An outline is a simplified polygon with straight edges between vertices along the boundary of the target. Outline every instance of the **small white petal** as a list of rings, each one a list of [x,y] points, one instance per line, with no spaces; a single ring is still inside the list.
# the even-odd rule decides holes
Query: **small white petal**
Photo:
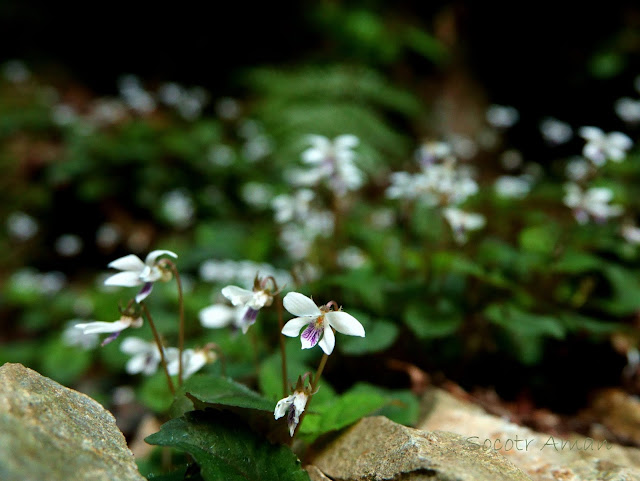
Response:
[[[335,336],[332,329],[329,325],[329,323],[325,323],[325,326],[323,338],[318,343],[320,347],[327,355],[331,354],[334,348],[335,344]]]
[[[138,354],[128,360],[125,366],[125,369],[128,374],[137,374],[143,372],[147,366],[146,367],[147,361],[147,354]]]
[[[612,147],[622,150],[629,150],[633,146],[633,142],[626,134],[619,132],[613,132],[608,135],[608,144]]]
[[[124,339],[120,346],[120,350],[125,354],[134,355],[141,353],[149,352],[152,346],[149,342],[137,337],[128,337]]]
[[[308,325],[312,320],[308,317],[299,317],[290,320],[286,323],[281,331],[283,335],[290,337],[296,337],[299,335],[301,328]]]
[[[275,419],[279,419],[285,415],[289,407],[294,401],[294,396],[292,395],[278,401],[278,402],[274,411],[274,415]]]
[[[253,298],[253,291],[252,291],[235,286],[227,286],[220,291],[225,297],[231,301],[234,306],[242,306],[250,302]]]
[[[130,287],[137,286],[144,283],[139,277],[139,274],[136,272],[128,271],[124,271],[111,276],[104,281],[104,284],[110,286],[117,286]]]
[[[316,164],[322,162],[326,156],[323,151],[313,147],[304,151],[301,155],[302,159],[304,163],[312,164]]]
[[[140,272],[145,266],[145,265],[140,258],[132,254],[131,254],[115,260],[109,263],[108,266],[109,267],[124,271],[129,271]]]
[[[363,337],[365,336],[365,332],[364,328],[360,322],[352,316],[343,311],[337,311],[335,312],[329,312],[325,315],[325,319],[339,332],[344,334]]]
[[[604,138],[604,132],[599,128],[590,126],[586,126],[579,129],[579,135],[585,139],[591,141],[598,141]]]
[[[283,298],[283,304],[286,310],[292,314],[298,316],[318,317],[321,313],[319,309],[311,299],[297,292],[290,292]]]
[[[130,320],[119,320],[114,322],[104,322],[98,321],[90,323],[82,324],[77,324],[76,327],[83,330],[83,334],[102,333],[113,333],[121,331],[129,327],[131,323]]]
[[[145,260],[145,264],[148,266],[151,266],[155,264],[158,257],[164,255],[168,255],[174,258],[176,258],[179,256],[177,254],[171,251],[167,250],[154,250],[148,254]]]
[[[206,355],[202,352],[192,352],[192,354],[184,359],[183,360],[183,376],[185,379],[189,377],[198,371],[207,364],[207,359]]]
[[[199,316],[200,322],[203,327],[210,328],[220,328],[228,326],[233,321],[235,314],[235,309],[223,304],[216,304],[205,308],[200,311]]]
[[[336,137],[334,140],[334,144],[335,148],[340,150],[353,148],[359,145],[359,141],[358,137],[348,134],[347,134]]]

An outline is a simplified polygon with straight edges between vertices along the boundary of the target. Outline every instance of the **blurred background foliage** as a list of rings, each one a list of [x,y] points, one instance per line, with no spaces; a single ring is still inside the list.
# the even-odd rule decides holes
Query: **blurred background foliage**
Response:
[[[286,2],[278,6],[229,4],[205,10],[194,4],[167,11],[115,1],[100,11],[107,28],[93,24],[94,13],[78,23],[74,21],[87,5],[29,1],[0,4],[2,76],[0,83],[0,253],[0,362],[21,362],[65,384],[78,388],[109,405],[125,401],[113,397],[114,387],[133,386],[141,403],[159,412],[171,403],[161,373],[148,378],[126,375],[119,342],[86,351],[63,340],[62,333],[70,319],[113,321],[119,317],[117,306],[134,293],[102,287],[107,263],[130,252],[142,256],[154,248],[177,251],[187,293],[188,346],[216,342],[227,357],[228,373],[278,399],[275,314],[263,312],[248,336],[201,327],[197,312],[220,300],[222,286],[250,281],[256,273],[276,272],[288,285],[323,302],[333,299],[363,322],[367,340],[340,338],[325,377],[341,393],[361,381],[359,391],[392,389],[409,404],[410,372],[396,366],[415,365],[437,382],[449,377],[467,387],[492,384],[507,398],[527,390],[540,403],[563,411],[578,408],[591,388],[620,383],[626,355],[637,343],[640,288],[638,246],[620,235],[621,225],[638,221],[640,157],[636,148],[619,164],[607,163],[598,173],[597,185],[609,187],[626,214],[602,223],[578,224],[563,202],[566,161],[581,152],[584,141],[578,137],[552,144],[540,134],[539,123],[547,117],[559,117],[576,130],[586,124],[624,132],[637,142],[639,121],[625,122],[614,111],[618,98],[638,96],[633,83],[640,71],[640,9],[631,2],[581,8],[535,4],[494,9],[485,4],[438,2]],[[317,189],[315,201],[337,216],[327,235],[313,235],[303,256],[294,255],[283,238],[284,224],[274,221],[273,198],[294,192],[286,172],[298,165],[309,134],[358,136],[357,163],[367,179],[365,185],[337,203],[328,189]],[[467,165],[474,166],[480,191],[464,204],[485,216],[487,225],[460,245],[436,207],[385,197],[392,171],[417,171],[416,156],[421,145],[433,140],[448,141]],[[177,297],[170,284],[157,286],[149,303],[167,343],[175,345]],[[492,182],[508,171],[508,158],[520,159],[516,171],[531,172],[536,181],[526,198],[497,196]],[[520,120],[509,126],[490,124],[485,114],[491,104],[515,106]],[[302,351],[290,340],[292,378],[317,363],[318,351]],[[410,425],[415,406],[395,414]],[[219,374],[219,362],[204,368]],[[152,338],[144,328],[138,336]]]

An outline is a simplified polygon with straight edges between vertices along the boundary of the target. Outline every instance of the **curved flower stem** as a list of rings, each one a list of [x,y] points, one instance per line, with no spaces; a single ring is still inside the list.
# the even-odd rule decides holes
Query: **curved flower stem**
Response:
[[[158,347],[160,354],[161,363],[167,379],[168,386],[172,394],[175,395],[175,388],[172,380],[170,375],[168,371],[163,345],[150,313],[145,303],[143,301],[140,305],[142,306],[143,312],[148,321],[153,333],[155,341]]]
[[[184,349],[184,327],[185,323],[184,310],[184,300],[181,280],[176,264],[170,260],[164,258],[163,262],[170,267],[172,272],[175,277],[178,291],[179,305],[179,334],[178,347],[179,351],[178,366],[178,385],[181,386],[183,379],[183,358],[182,354]]]
[[[278,293],[276,300],[278,318],[279,328],[279,336],[281,356],[282,377],[283,389],[283,396],[287,397],[289,391],[287,385],[287,365],[285,343],[284,335],[282,334],[282,330],[284,326],[283,319],[283,305],[281,296]]]

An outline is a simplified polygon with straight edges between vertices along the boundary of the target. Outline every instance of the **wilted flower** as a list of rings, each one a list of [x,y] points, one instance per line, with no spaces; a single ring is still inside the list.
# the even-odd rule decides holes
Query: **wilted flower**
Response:
[[[616,205],[608,205],[613,198],[613,193],[610,188],[602,187],[593,187],[583,191],[576,183],[567,183],[565,186],[566,194],[563,201],[567,206],[573,209],[574,215],[577,221],[581,224],[588,222],[590,216],[600,223],[611,217],[617,216],[622,214],[623,210],[622,206]]]
[[[462,244],[467,241],[467,233],[470,231],[481,229],[486,223],[485,217],[480,214],[466,212],[454,207],[451,207],[443,209],[443,214],[445,218],[450,225],[457,243]]]
[[[283,302],[285,309],[294,315],[299,316],[287,322],[282,330],[282,334],[291,337],[298,337],[301,329],[306,326],[301,336],[302,349],[313,348],[317,343],[327,355],[331,354],[335,345],[335,336],[332,328],[341,333],[354,336],[365,337],[365,331],[360,322],[352,316],[340,310],[332,310],[336,305],[334,301],[319,307],[309,298],[297,292],[290,292],[284,297]]]
[[[120,349],[123,353],[132,356],[126,364],[125,369],[128,374],[136,374],[141,373],[145,375],[151,375],[155,373],[161,360],[160,352],[155,342],[149,342],[137,337],[128,337],[121,342]]]
[[[304,390],[300,391],[296,390],[293,394],[280,400],[275,407],[274,416],[276,420],[286,415],[290,434],[293,437],[301,415],[304,411],[308,400],[308,395]]]
[[[75,328],[81,330],[85,335],[92,334],[108,333],[110,334],[102,343],[102,347],[116,339],[124,329],[131,327],[134,328],[140,328],[143,324],[143,319],[140,317],[135,317],[124,313],[119,320],[112,322],[107,322],[97,321],[93,322],[76,324]]]
[[[144,284],[143,289],[136,295],[136,302],[140,303],[152,292],[153,282],[160,280],[165,281],[171,280],[171,271],[163,266],[157,261],[159,256],[166,255],[177,258],[177,254],[167,250],[154,250],[148,254],[144,262],[136,256],[131,254],[111,262],[107,266],[123,271],[117,274],[111,276],[105,280],[105,285],[131,287]]]
[[[244,289],[233,285],[224,287],[221,292],[234,306],[243,307],[246,309],[243,316],[241,324],[243,333],[246,333],[248,329],[255,321],[260,308],[272,305],[274,293],[266,287],[268,280],[273,278],[265,278],[261,280],[256,276],[254,284],[253,290]]]
[[[183,379],[186,379],[198,371],[207,364],[217,361],[217,355],[208,345],[200,349],[185,349],[182,353]],[[167,369],[170,375],[175,375],[179,374],[178,348],[167,348],[167,361],[168,359]]]
[[[292,182],[302,185],[314,185],[323,179],[328,180],[328,186],[338,195],[344,195],[347,191],[359,189],[364,181],[364,175],[354,163],[356,154],[353,150],[359,143],[358,138],[352,135],[342,135],[337,137],[332,141],[321,135],[311,135],[307,137],[312,146],[302,153],[302,159],[304,163],[313,166],[312,170],[295,172],[291,177]]]
[[[614,132],[606,134],[600,129],[596,127],[582,127],[579,132],[581,136],[587,141],[583,149],[583,155],[592,161],[596,166],[601,166],[609,159],[616,162],[621,162],[626,157],[626,152],[632,147],[633,143],[628,136],[620,132]]]

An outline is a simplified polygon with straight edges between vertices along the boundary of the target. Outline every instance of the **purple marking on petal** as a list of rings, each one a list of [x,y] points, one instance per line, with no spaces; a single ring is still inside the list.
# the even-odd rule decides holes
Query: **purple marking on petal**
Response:
[[[242,319],[243,323],[249,324],[249,325],[253,324],[256,320],[259,311],[249,307],[246,311]]]
[[[146,282],[140,292],[136,295],[136,302],[139,303],[141,302],[152,292],[153,284],[152,282]]]
[[[119,336],[122,331],[117,331],[106,338],[102,341],[101,346],[103,347],[113,341]]]
[[[291,437],[293,437],[296,428],[299,421],[299,419],[296,415],[296,411],[294,405],[293,407],[293,403],[288,409],[287,416],[287,421],[289,428]]]
[[[318,343],[323,332],[323,329],[314,322],[311,322],[303,332],[301,336],[302,338],[307,340],[310,344],[312,348],[314,346]]]

